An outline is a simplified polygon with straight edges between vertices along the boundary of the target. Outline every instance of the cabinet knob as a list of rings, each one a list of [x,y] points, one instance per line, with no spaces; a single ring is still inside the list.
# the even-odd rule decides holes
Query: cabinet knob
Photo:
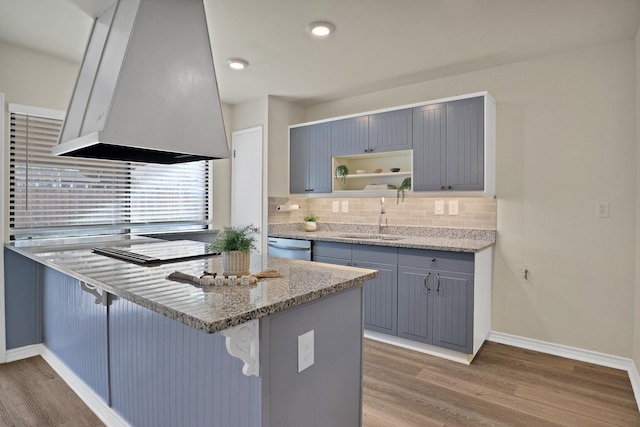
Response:
[[[436,258],[432,258],[432,260],[430,261],[435,262],[436,260]]]
[[[445,188],[444,184],[443,186],[442,184],[440,187],[441,190],[444,190]]]
[[[307,190],[310,192],[313,192],[315,190],[311,188],[312,189]]]
[[[451,190],[449,189],[452,189],[452,187],[453,186],[449,185],[448,184],[447,189]]]

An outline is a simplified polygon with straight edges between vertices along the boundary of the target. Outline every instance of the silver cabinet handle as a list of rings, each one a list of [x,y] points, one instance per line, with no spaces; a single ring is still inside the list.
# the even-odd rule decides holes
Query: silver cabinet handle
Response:
[[[429,272],[424,278],[424,286],[428,291],[432,290],[428,287],[428,279],[431,274],[431,272]]]
[[[440,288],[440,283],[441,283],[440,279],[440,275],[441,274],[437,273],[437,290],[435,291],[439,292]]]

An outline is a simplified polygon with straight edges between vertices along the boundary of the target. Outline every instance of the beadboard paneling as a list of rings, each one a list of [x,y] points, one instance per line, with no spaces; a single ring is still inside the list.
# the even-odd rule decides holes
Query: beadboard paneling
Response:
[[[53,353],[71,370],[99,395],[107,404],[109,395],[108,390],[107,307],[101,304],[95,304],[95,297],[81,290],[78,280],[45,266],[42,270],[43,280],[43,343]]]
[[[209,426],[260,426],[261,404],[260,400],[261,378],[247,377],[242,374],[243,363],[227,354],[225,340],[221,333],[207,334],[143,308],[131,302],[114,297],[109,307],[109,335],[112,407],[133,425],[140,427],[145,426]]]

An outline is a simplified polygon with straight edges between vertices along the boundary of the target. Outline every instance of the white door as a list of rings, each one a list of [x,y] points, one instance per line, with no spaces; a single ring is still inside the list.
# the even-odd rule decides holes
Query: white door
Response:
[[[257,226],[260,230],[256,244],[257,250],[261,252],[263,237],[263,194],[262,190],[263,184],[263,155],[262,126],[232,133],[232,156],[231,221],[231,226],[243,226],[251,224]]]

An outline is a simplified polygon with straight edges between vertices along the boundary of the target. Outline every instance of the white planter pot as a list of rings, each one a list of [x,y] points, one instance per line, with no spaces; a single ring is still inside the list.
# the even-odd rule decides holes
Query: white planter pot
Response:
[[[222,256],[224,275],[234,275],[239,276],[246,275],[250,274],[250,252],[231,251],[229,252],[223,252]]]
[[[305,222],[304,223],[304,230],[309,232],[316,231],[317,229],[317,223],[315,222],[311,222],[307,221]]]

